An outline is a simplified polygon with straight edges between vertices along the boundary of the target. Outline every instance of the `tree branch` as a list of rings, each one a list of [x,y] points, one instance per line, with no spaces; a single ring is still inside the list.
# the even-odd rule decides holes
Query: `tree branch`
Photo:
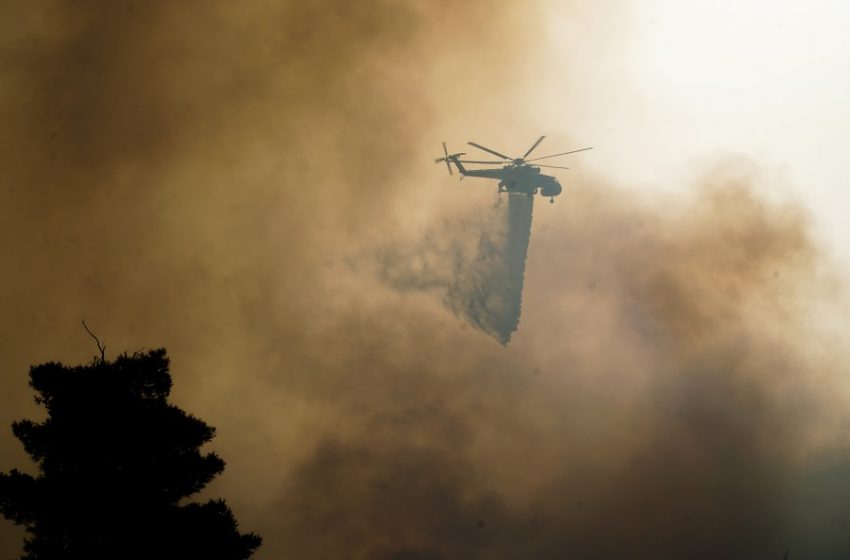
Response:
[[[98,338],[87,326],[84,320],[82,320],[82,325],[86,331],[95,341],[100,352],[101,356],[101,361],[105,363],[105,353],[106,347],[105,342],[102,344]]]

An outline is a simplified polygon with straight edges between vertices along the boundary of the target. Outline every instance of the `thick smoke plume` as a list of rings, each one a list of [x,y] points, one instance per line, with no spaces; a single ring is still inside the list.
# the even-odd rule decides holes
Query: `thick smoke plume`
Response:
[[[491,354],[478,341],[407,305],[377,309],[372,322],[351,317],[337,339],[344,364],[339,371],[332,357],[302,392],[323,403],[332,398],[350,423],[324,438],[291,476],[281,495],[286,540],[300,557],[405,558],[657,558],[780,558],[786,549],[806,557],[829,558],[850,546],[843,532],[850,519],[844,496],[850,488],[843,435],[823,436],[843,422],[842,400],[832,395],[841,363],[815,358],[831,345],[799,331],[809,321],[805,308],[824,286],[818,278],[821,256],[809,236],[806,216],[793,206],[773,206],[754,193],[746,177],[708,177],[692,198],[664,201],[663,209],[598,183],[571,195],[571,210],[559,229],[534,237],[548,258],[529,260],[525,321],[510,355]]]
[[[430,231],[416,247],[385,247],[379,253],[379,276],[392,286],[402,291],[417,290],[436,292],[449,309],[476,329],[492,336],[506,346],[519,323],[524,274],[531,229],[533,198],[523,195],[512,195],[472,219],[444,220],[440,231]]]
[[[495,245],[508,231],[469,226],[467,238],[451,230],[487,206],[484,183],[450,189],[433,161],[442,138],[484,138],[501,147],[558,131],[524,130],[532,116],[564,134],[570,123],[566,114],[536,114],[542,76],[552,55],[541,27],[550,15],[534,3],[379,1],[137,2],[14,0],[0,4],[0,208],[1,320],[0,325],[0,471],[27,464],[23,452],[4,428],[15,419],[38,417],[25,381],[28,365],[53,360],[84,363],[97,351],[78,324],[83,317],[113,353],[166,346],[173,359],[175,403],[218,428],[214,449],[229,465],[209,493],[227,497],[242,527],[265,537],[257,559],[628,558],[782,558],[832,559],[848,555],[847,353],[824,319],[841,307],[842,293],[799,205],[777,205],[759,195],[765,179],[726,161],[685,187],[689,195],[639,194],[572,169],[557,204],[537,208],[522,290],[522,324],[505,349],[453,315],[485,317],[485,306],[459,296],[488,283],[474,274],[450,292],[454,276],[438,270],[424,294],[407,268],[428,223],[433,236],[423,253],[440,260],[459,238],[474,264],[483,230]],[[382,248],[397,250],[384,279],[344,263]],[[19,533],[5,524],[0,527],[0,556],[13,557],[19,549]],[[519,308],[480,322],[506,338]],[[548,3],[582,30],[585,4]],[[460,298],[448,311],[429,291]]]

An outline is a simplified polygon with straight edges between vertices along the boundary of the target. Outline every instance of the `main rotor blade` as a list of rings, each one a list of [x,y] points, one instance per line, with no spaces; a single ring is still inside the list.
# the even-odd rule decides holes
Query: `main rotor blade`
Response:
[[[462,163],[485,164],[489,164],[504,165],[508,163],[509,162],[503,161],[489,161],[467,160],[458,160]]]
[[[560,166],[548,165],[542,164],[538,164],[540,165],[536,165],[536,167],[549,168],[565,169],[569,169],[571,168]]]
[[[490,153],[506,160],[513,161],[514,158],[512,158],[488,148],[473,142],[468,142],[468,144]]]
[[[536,158],[531,159],[526,161],[530,162],[537,161],[554,157],[575,153],[579,152],[594,149],[591,147],[587,147],[589,148],[585,148],[571,151],[552,155]]]
[[[546,136],[541,136],[532,146],[522,157],[521,159],[525,159],[542,141],[545,137]]]

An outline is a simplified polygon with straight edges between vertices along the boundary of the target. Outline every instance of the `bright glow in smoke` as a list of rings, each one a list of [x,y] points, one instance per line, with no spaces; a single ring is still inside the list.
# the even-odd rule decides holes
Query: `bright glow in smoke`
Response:
[[[844,154],[850,129],[850,72],[850,3],[833,0],[797,1],[683,2],[672,0],[650,0],[613,7],[613,3],[588,9],[588,17],[578,21],[557,2],[550,2],[546,28],[553,47],[549,52],[548,71],[542,75],[549,100],[545,108],[550,120],[562,120],[570,135],[599,146],[586,164],[622,183],[669,190],[691,178],[696,165],[710,165],[714,157],[731,155],[754,159],[765,171],[783,177],[767,184],[764,190],[799,196],[814,213],[819,231],[845,258],[850,257],[850,225],[843,216],[850,205],[849,172]]]

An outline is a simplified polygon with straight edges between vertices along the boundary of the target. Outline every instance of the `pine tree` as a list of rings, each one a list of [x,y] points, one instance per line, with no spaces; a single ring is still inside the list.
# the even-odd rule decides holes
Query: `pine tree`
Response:
[[[39,473],[34,477],[16,470],[0,474],[0,514],[27,530],[24,560],[85,559],[248,559],[262,541],[256,534],[239,534],[233,514],[223,500],[184,504],[180,502],[202,489],[224,469],[224,462],[214,453],[201,454],[199,448],[213,438],[215,429],[167,402],[172,383],[164,348],[107,361],[101,357],[84,366],[68,367],[54,362],[30,368],[30,384],[36,393],[36,402],[46,408],[48,418],[40,423],[24,420],[13,423],[13,432],[37,464]]]

